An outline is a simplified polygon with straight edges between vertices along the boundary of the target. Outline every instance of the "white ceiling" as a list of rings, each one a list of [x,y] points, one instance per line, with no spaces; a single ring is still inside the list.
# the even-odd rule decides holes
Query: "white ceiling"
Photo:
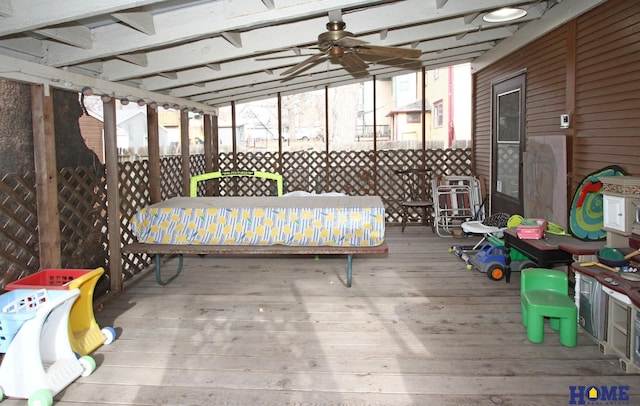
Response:
[[[316,45],[318,34],[323,33],[330,16],[341,16],[349,32],[372,45],[393,46],[419,49],[422,53],[419,65],[430,69],[468,62],[477,70],[606,0],[561,0],[539,1],[507,0],[395,0],[389,1],[325,0],[30,0],[0,0],[0,77],[76,90],[89,86],[97,93],[177,105],[210,112],[233,101],[242,102],[310,90],[362,81],[361,77],[355,78],[339,65],[323,62],[286,81],[280,74],[317,50],[302,49],[297,57],[296,49]],[[481,19],[486,12],[505,6],[520,6],[528,11],[527,16],[511,23],[486,23]],[[369,66],[368,74],[383,78],[410,71],[405,67],[376,63]],[[291,56],[283,59],[256,60],[258,57]]]

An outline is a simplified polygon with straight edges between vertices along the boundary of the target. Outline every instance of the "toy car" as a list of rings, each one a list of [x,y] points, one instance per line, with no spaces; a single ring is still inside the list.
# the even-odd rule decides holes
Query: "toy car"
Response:
[[[490,280],[498,281],[504,278],[506,265],[505,256],[503,247],[494,245],[490,243],[486,243],[480,247],[477,253],[473,256],[469,257],[468,269],[476,268],[481,272],[486,273]],[[512,271],[520,271],[527,268],[537,267],[536,263],[530,260],[522,254],[513,249],[509,253],[511,260],[510,265]]]

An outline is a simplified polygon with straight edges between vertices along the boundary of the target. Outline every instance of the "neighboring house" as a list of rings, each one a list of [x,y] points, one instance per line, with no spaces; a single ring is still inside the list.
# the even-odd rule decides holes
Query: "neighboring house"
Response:
[[[141,109],[123,109],[117,111],[116,118],[118,127],[123,132],[118,131],[118,147],[127,148],[133,153],[146,156],[148,142],[147,121],[146,112]],[[176,140],[171,139],[169,132],[163,125],[159,125],[158,134],[161,154],[173,154],[179,143],[179,138]]]
[[[117,146],[122,155],[126,155],[133,154],[139,156],[147,156],[147,147],[148,143],[146,114],[143,110],[125,109],[119,109],[116,114],[117,126]],[[102,116],[95,112],[90,112],[90,115],[83,115],[79,120],[80,129],[86,145],[93,150],[102,162],[104,162],[103,139],[104,128]],[[161,154],[166,154],[170,155],[176,153],[179,143],[171,143],[168,130],[159,124],[159,142]]]
[[[454,140],[471,140],[471,79],[470,64],[461,64],[453,66],[426,71],[425,90],[426,97],[431,106],[431,121],[426,123],[431,126],[431,137],[435,140],[444,140],[445,147],[451,146]]]
[[[429,142],[441,143],[442,147],[450,147],[454,140],[471,140],[471,79],[470,64],[466,63],[439,69],[430,70],[425,72],[425,85],[426,105],[425,140]],[[385,120],[387,116],[392,119],[390,123],[392,138],[396,140],[421,140],[421,121],[420,114],[422,95],[422,73],[412,73],[395,77],[390,81],[380,81],[377,90],[378,108],[377,112],[380,121]]]
[[[79,119],[79,124],[85,145],[95,153],[102,164],[104,164],[104,147],[103,136],[104,126],[102,120],[87,114],[83,114]]]
[[[422,108],[422,99],[409,104],[392,110],[388,115],[391,119],[391,131],[393,139],[401,141],[410,140],[422,140],[422,119],[423,113],[427,124],[425,126],[425,141],[433,141],[431,127],[428,123],[431,121],[431,107],[427,101],[423,112]]]

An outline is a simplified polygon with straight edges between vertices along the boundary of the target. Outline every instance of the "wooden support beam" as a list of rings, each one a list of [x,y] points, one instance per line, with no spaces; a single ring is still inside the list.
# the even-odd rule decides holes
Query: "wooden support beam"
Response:
[[[13,10],[11,2],[11,0],[0,0],[0,16],[3,17],[9,17],[13,16]]]
[[[216,125],[217,128],[217,116],[212,116],[206,113],[203,117],[204,143],[204,157],[205,173],[214,172],[213,162],[214,148],[214,143],[217,143],[217,136],[214,141],[213,130],[213,125],[212,120],[215,119]],[[206,182],[205,187],[208,195],[213,195],[213,188],[210,182]]]
[[[107,192],[107,211],[108,229],[110,290],[112,293],[122,291],[123,287],[121,241],[121,228],[119,208],[120,208],[118,159],[117,146],[117,133],[115,101],[113,98],[109,103],[103,103],[104,138],[103,139],[105,157]]]
[[[270,10],[275,9],[275,4],[274,0],[262,0],[263,4]]]
[[[442,9],[445,5],[447,2],[447,0],[436,0],[436,9]]]
[[[241,36],[240,32],[234,31],[227,31],[221,33],[222,37],[235,47],[238,48],[242,48],[242,43]]]
[[[56,155],[53,105],[53,98],[47,85],[32,85],[31,88],[35,170],[36,182],[40,269],[61,269],[61,248],[60,226],[58,202]]]
[[[148,61],[147,56],[145,52],[140,52],[136,53],[132,53],[119,55],[116,56],[117,58],[130,63],[140,66],[144,67],[148,66]]]
[[[51,38],[69,45],[85,49],[91,49],[93,45],[93,41],[90,29],[84,26],[76,24],[68,24],[63,27],[48,28],[34,31],[38,34]]]
[[[145,11],[125,11],[111,14],[113,17],[135,29],[139,31],[148,35],[155,35],[155,27],[152,14]]]
[[[147,106],[147,118],[148,140],[148,150],[150,193],[152,204],[160,202],[162,200],[161,195],[161,185],[160,162],[159,139],[158,114],[157,109]]]
[[[180,110],[180,121],[181,143],[182,176],[182,182],[183,196],[190,196],[190,149],[189,126],[189,122],[188,111],[184,110]]]

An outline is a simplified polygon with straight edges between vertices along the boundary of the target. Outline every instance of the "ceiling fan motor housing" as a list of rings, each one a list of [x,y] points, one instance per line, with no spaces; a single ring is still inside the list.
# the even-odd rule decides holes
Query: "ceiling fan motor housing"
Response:
[[[327,32],[321,33],[318,37],[318,45],[320,49],[325,51],[335,45],[334,42],[341,39],[345,37],[353,37],[354,35],[350,32],[344,30],[346,24],[342,21],[333,21],[326,24]]]

